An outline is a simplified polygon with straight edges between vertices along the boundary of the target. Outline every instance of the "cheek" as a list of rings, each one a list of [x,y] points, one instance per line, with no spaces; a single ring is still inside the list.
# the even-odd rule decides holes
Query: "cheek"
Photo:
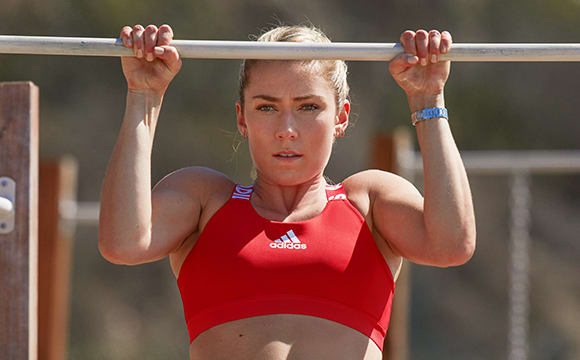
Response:
[[[312,136],[310,140],[313,147],[318,148],[321,153],[328,154],[331,152],[334,139],[334,126],[327,123],[329,122],[324,122],[317,127],[317,129],[312,131],[312,134],[317,134]]]
[[[253,157],[254,155],[255,154],[259,156],[260,152],[259,150],[264,148],[264,142],[256,132],[254,132],[247,139],[250,152]]]
[[[272,135],[268,136],[269,129],[266,129],[262,126],[256,126],[256,124],[252,124],[251,126],[248,126],[248,135],[247,142],[250,155],[254,162],[260,158],[267,157],[273,143]]]
[[[330,116],[325,116],[325,118],[320,120],[318,123],[318,128],[319,126],[318,133],[320,134],[321,138],[322,139],[332,141],[334,137],[335,127],[334,123],[335,121],[334,117]]]

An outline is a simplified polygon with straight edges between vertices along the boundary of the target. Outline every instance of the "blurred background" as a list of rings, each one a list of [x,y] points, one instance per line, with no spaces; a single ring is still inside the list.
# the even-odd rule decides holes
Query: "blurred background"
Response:
[[[377,0],[359,1],[333,0],[189,1],[1,0],[0,5],[0,34],[63,36],[116,37],[123,25],[169,23],[178,39],[245,40],[276,23],[313,23],[338,42],[396,42],[405,29],[450,30],[456,42],[580,42],[580,0],[531,1],[527,0]],[[508,350],[510,194],[507,175],[471,176],[478,228],[478,247],[474,258],[465,266],[444,270],[413,265],[411,273],[410,359],[506,359]],[[131,267],[109,264],[98,254],[96,226],[77,226],[72,271],[69,359],[187,359],[188,338],[177,286],[167,261]],[[455,63],[446,88],[446,100],[456,141],[461,150],[580,149],[579,93],[580,63]],[[101,183],[121,123],[126,89],[119,58],[0,55],[0,82],[30,80],[40,87],[40,150],[42,159],[71,154],[79,161],[78,201],[98,201]],[[530,359],[580,359],[580,175],[541,175],[531,177],[530,322]],[[167,92],[153,152],[153,182],[157,182],[167,173],[186,166],[201,165],[220,170],[239,183],[249,184],[251,163],[245,143],[235,151],[235,110],[239,60],[185,60],[183,68]],[[350,62],[349,67],[354,125],[336,146],[326,174],[335,182],[371,166],[371,138],[376,133],[411,124],[406,98],[389,75],[386,62]]]

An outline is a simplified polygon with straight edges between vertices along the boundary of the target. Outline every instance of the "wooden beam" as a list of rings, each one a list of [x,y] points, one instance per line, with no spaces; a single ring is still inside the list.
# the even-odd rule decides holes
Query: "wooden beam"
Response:
[[[404,260],[401,271],[397,280],[391,315],[390,323],[384,345],[383,360],[405,360],[409,358],[408,332],[409,332],[409,319],[410,275],[410,269],[411,263]],[[402,173],[402,169],[399,165],[400,159],[409,154],[412,149],[410,133],[407,128],[400,128],[391,133],[378,133],[374,138],[372,166],[374,168],[398,174],[407,178],[410,175]]]
[[[39,197],[41,206],[39,210],[39,265],[38,346],[39,360],[62,360],[66,358],[68,334],[69,295],[72,251],[75,222],[63,220],[60,215],[60,207],[66,203],[76,202],[77,163],[73,157],[65,157],[58,160],[41,161],[39,175],[40,182]]]
[[[7,234],[0,234],[0,359],[20,360],[24,359],[37,360],[37,267],[38,245],[37,241],[38,197],[38,88],[30,82],[0,83],[0,176],[8,177],[16,181],[16,195],[14,201],[16,218],[14,230]]]

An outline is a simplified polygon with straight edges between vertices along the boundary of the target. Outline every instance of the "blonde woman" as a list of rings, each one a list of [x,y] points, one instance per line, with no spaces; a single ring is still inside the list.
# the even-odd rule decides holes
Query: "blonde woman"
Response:
[[[240,76],[240,100],[236,103],[237,127],[248,143],[257,176],[253,185],[238,185],[219,172],[203,167],[188,167],[169,174],[151,189],[151,148],[165,90],[182,66],[177,50],[170,45],[174,34],[169,26],[133,26],[120,31],[124,45],[134,50],[135,57],[121,59],[128,87],[126,112],[102,189],[99,247],[103,257],[114,263],[131,265],[155,261],[169,256],[181,293],[190,340],[190,359],[286,359],[381,360],[395,286],[403,258],[422,264],[443,267],[463,264],[472,256],[475,246],[475,224],[469,184],[447,120],[443,91],[450,69],[450,63],[439,61],[439,56],[448,52],[452,42],[449,32],[404,31],[400,40],[405,52],[389,62],[390,73],[406,93],[424,161],[424,199],[411,183],[393,174],[372,169],[351,175],[338,185],[327,184],[324,175],[334,141],[345,133],[350,114],[346,65],[343,61],[244,61]],[[274,28],[261,36],[257,41],[295,41],[330,42],[318,29],[298,26]]]

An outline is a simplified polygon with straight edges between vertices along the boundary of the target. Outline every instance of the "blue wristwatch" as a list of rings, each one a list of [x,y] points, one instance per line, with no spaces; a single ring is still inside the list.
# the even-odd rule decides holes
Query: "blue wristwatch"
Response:
[[[413,113],[411,117],[413,126],[416,126],[417,123],[424,120],[435,118],[443,118],[448,119],[448,112],[446,108],[434,107],[436,108],[430,108],[421,110]]]

